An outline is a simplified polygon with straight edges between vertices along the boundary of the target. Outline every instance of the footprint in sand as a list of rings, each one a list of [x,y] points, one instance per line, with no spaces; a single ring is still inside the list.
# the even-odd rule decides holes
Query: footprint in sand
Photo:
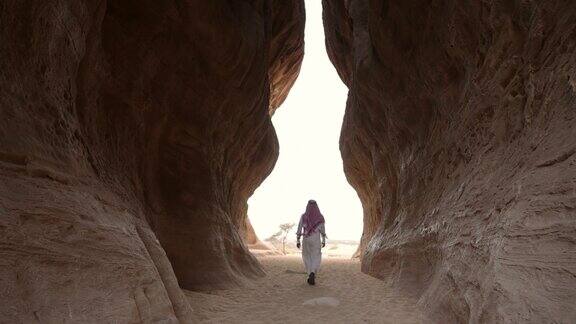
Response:
[[[340,302],[337,298],[331,297],[318,297],[320,298],[315,298],[307,300],[308,301],[303,302],[303,305],[322,306],[329,306],[334,307],[339,306]]]

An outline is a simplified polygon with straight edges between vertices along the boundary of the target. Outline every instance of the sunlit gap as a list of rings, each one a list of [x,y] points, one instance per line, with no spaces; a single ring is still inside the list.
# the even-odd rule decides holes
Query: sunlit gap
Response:
[[[339,138],[347,95],[347,89],[338,76],[326,53],[324,39],[321,1],[306,1],[305,54],[300,74],[288,97],[272,118],[280,142],[280,152],[279,159],[272,173],[249,200],[248,216],[259,238],[263,240],[278,232],[280,223],[298,223],[300,215],[304,212],[308,199],[316,199],[326,219],[326,229],[329,241],[340,240],[350,240],[359,241],[362,231],[363,220],[361,203],[356,193],[348,183],[344,175],[341,156],[339,150]],[[296,228],[287,236],[293,241]]]

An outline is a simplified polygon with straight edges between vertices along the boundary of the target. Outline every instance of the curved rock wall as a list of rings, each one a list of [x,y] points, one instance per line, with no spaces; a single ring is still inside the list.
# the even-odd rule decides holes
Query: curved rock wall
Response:
[[[362,241],[362,270],[387,281],[418,299],[434,320],[445,323],[462,322],[575,322],[576,316],[576,165],[576,1],[416,1],[323,0],[327,52],[350,91],[340,142],[347,178],[358,192],[364,207],[365,226]]]
[[[0,3],[0,245],[0,322],[77,322],[192,321],[193,313],[179,288],[195,289],[231,285],[242,278],[263,275],[256,261],[247,251],[241,237],[246,236],[246,199],[272,169],[279,149],[269,115],[281,104],[297,76],[303,52],[304,1],[164,1],[150,0],[48,1],[44,2],[12,0]]]

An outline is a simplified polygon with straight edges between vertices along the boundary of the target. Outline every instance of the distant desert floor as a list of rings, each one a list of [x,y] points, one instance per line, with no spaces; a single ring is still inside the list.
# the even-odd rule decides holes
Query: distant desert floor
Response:
[[[247,282],[245,287],[205,292],[201,293],[197,292],[185,291],[192,307],[203,323],[421,323],[426,322],[419,313],[414,300],[398,296],[381,281],[360,272],[360,265],[358,261],[345,258],[327,257],[323,259],[322,267],[315,286],[308,286],[300,257],[296,255],[287,256],[263,256],[259,258],[267,274],[263,279]]]

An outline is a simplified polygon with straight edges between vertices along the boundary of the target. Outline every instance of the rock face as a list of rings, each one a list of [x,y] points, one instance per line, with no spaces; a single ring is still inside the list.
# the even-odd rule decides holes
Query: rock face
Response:
[[[405,1],[323,0],[327,50],[342,79],[350,89],[340,143],[347,177],[358,192],[364,206],[363,271],[388,281],[418,299],[434,320],[440,322],[560,322],[576,322],[576,77],[576,1]]]
[[[298,74],[303,54],[304,1],[253,1],[63,0],[42,2],[11,0],[0,3],[0,214],[0,322],[102,322],[192,321],[193,313],[178,286],[190,289],[231,285],[242,278],[263,275],[258,263],[247,251],[241,237],[247,236],[246,200],[274,166],[279,146],[269,116],[283,101]]]

